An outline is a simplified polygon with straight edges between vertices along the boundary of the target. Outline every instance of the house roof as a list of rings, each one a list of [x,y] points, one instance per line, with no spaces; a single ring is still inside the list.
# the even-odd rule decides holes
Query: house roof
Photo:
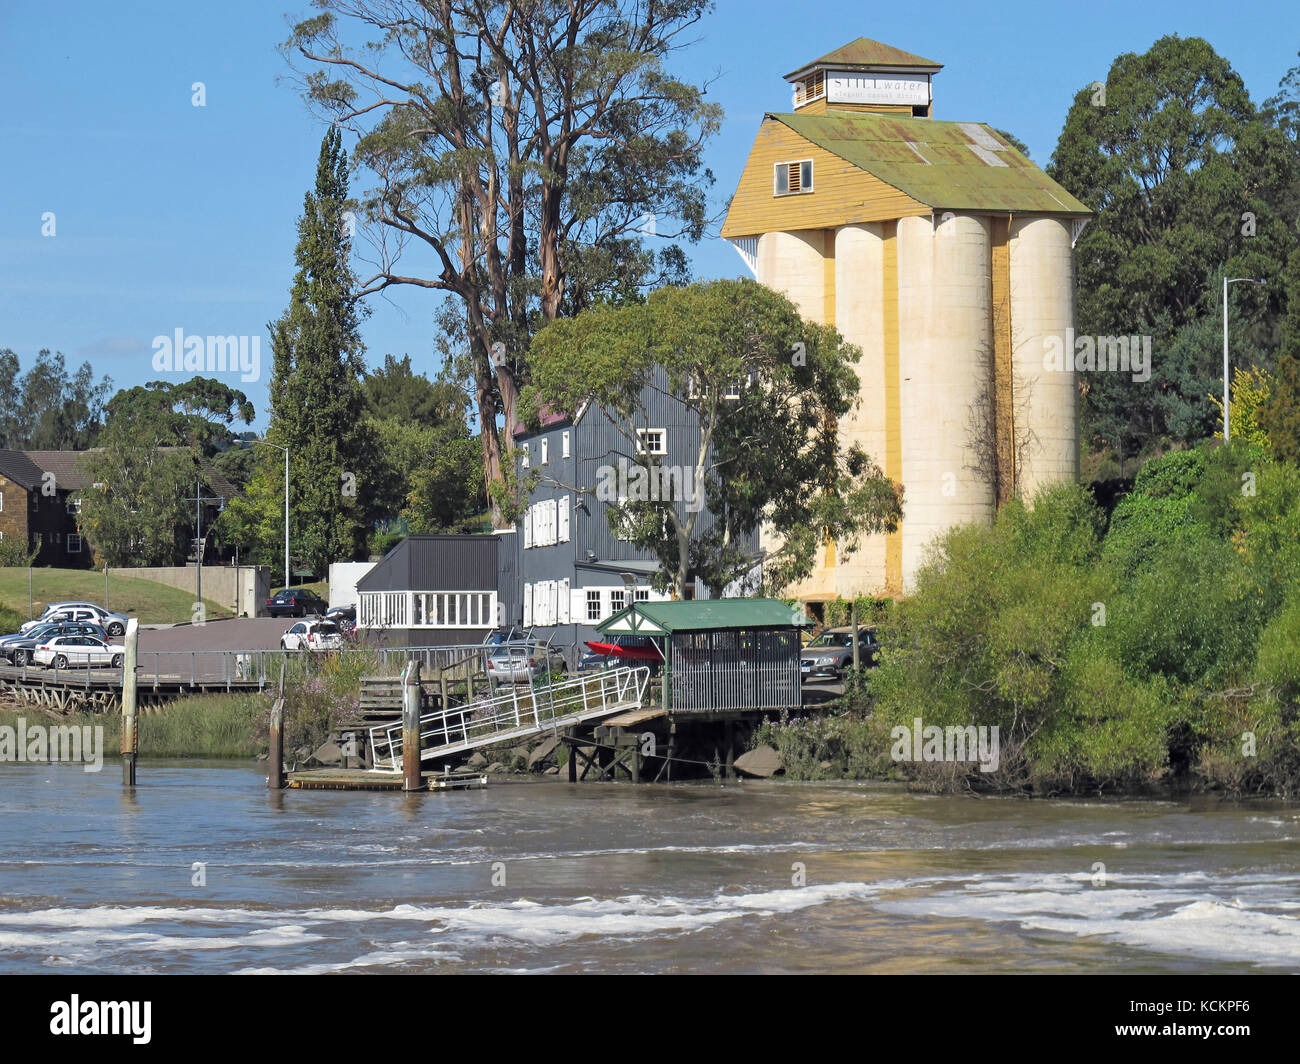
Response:
[[[808,623],[801,610],[776,599],[733,598],[666,602],[638,602],[618,612],[595,627],[603,635],[623,634],[662,635],[678,632],[726,629],[779,628],[795,627]]]
[[[985,123],[955,122],[864,112],[836,112],[817,115],[772,113],[765,117],[784,124],[798,135],[932,208],[974,211],[1011,211],[1090,216],[1093,212],[998,135]]]
[[[0,473],[18,485],[28,490],[35,490],[42,483],[42,469],[33,462],[26,452],[15,450],[0,449]]]
[[[866,67],[907,67],[935,71],[942,69],[942,64],[865,37],[861,37],[811,62],[804,64],[785,77],[790,80],[811,69],[820,66],[831,66],[848,70]]]
[[[92,476],[85,470],[85,463],[88,457],[99,452],[97,448],[83,451],[67,450],[30,450],[22,452],[7,452],[23,455],[36,470],[36,482],[40,483],[42,472],[53,473],[58,490],[76,491],[91,486]],[[210,466],[203,469],[203,477],[212,492],[227,499],[237,496],[240,490]],[[186,448],[174,447],[165,447],[159,449],[166,453],[183,452]]]

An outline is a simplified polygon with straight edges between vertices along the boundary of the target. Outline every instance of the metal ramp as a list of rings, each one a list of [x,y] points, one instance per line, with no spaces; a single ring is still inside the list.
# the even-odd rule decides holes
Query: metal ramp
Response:
[[[420,716],[421,761],[464,753],[483,746],[524,739],[549,731],[556,731],[580,723],[641,708],[649,677],[648,667],[606,669],[544,686],[510,685],[513,689],[486,699],[443,708]],[[377,771],[402,772],[402,724],[400,720],[371,727],[368,731],[372,762]]]

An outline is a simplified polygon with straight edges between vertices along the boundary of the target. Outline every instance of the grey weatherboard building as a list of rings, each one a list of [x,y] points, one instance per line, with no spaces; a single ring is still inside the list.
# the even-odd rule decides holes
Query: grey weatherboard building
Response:
[[[521,473],[540,472],[514,536],[501,542],[502,552],[514,549],[518,604],[510,603],[506,622],[518,624],[557,647],[572,648],[573,662],[585,651],[584,641],[598,639],[596,626],[634,601],[659,601],[668,596],[652,589],[650,580],[661,568],[658,559],[612,533],[606,517],[609,504],[596,496],[597,485],[612,484],[620,461],[634,466],[633,444],[598,406],[587,402],[574,416],[548,414],[537,431],[521,430],[515,434]],[[658,370],[639,398],[647,424],[634,426],[639,443],[658,455],[663,466],[693,467],[701,432],[695,411],[668,392],[666,376]],[[693,494],[692,474],[683,469],[671,492],[676,511],[684,516],[689,505],[703,505]],[[704,505],[697,532],[706,532],[713,521]],[[686,597],[705,598],[708,591],[697,581]],[[757,556],[757,535],[749,545]],[[745,593],[738,586],[727,593]]]

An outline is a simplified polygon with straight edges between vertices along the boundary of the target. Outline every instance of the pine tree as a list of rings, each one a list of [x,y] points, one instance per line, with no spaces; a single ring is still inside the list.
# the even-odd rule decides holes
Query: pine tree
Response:
[[[321,579],[327,574],[329,562],[352,560],[362,552],[373,515],[373,438],[367,422],[361,381],[364,366],[359,324],[364,310],[355,297],[356,279],[349,264],[348,201],[348,166],[337,127],[331,127],[322,141],[314,189],[306,194],[295,255],[297,269],[287,309],[278,321],[268,324],[273,355],[268,442],[290,449],[291,555]],[[277,557],[270,509],[280,512],[283,479],[281,457],[266,448],[246,498],[230,508],[229,533],[267,562]]]

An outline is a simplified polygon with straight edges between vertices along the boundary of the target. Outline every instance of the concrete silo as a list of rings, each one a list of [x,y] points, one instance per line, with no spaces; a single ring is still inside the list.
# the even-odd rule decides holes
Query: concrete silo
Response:
[[[793,71],[795,112],[765,115],[723,228],[759,281],[787,294],[808,319],[832,325],[862,350],[860,405],[838,425],[843,442],[857,442],[905,491],[903,525],[897,534],[869,538],[852,552],[828,543],[814,574],[793,592],[809,600],[905,592],[934,540],[954,524],[990,521],[999,505],[1016,495],[1027,498],[1046,484],[1078,476],[1076,396],[1074,373],[1045,369],[1048,340],[1073,327],[1072,245],[1090,212],[986,125],[933,120],[932,80],[940,64],[863,38]]]

